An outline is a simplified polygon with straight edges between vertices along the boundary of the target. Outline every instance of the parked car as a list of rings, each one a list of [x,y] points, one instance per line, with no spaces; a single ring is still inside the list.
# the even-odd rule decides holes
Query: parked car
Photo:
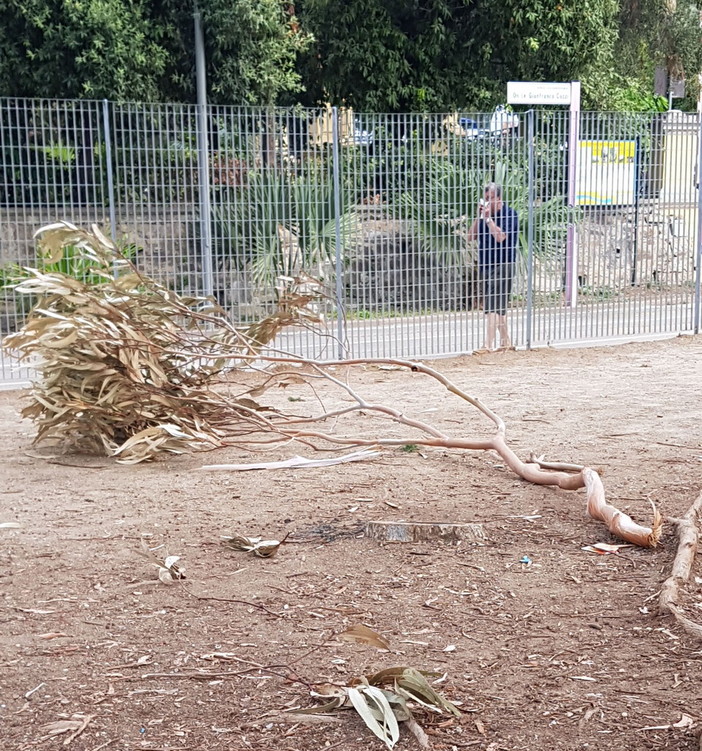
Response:
[[[367,130],[362,128],[360,124],[357,121],[355,124],[353,138],[353,145],[364,146],[369,146],[373,144],[375,136],[374,130]]]
[[[481,127],[477,120],[470,117],[461,117],[460,115],[450,116],[444,121],[444,126],[454,134],[472,141],[480,139],[495,139],[514,132],[519,126],[519,116],[508,111],[503,105],[498,105],[492,114],[487,127]]]

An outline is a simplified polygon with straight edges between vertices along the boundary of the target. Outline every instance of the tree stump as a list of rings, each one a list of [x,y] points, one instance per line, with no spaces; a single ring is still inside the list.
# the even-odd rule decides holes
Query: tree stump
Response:
[[[393,542],[412,542],[431,541],[454,542],[462,540],[474,541],[481,541],[487,539],[482,524],[476,523],[441,523],[419,522],[370,521],[365,525],[365,536],[374,539]]]

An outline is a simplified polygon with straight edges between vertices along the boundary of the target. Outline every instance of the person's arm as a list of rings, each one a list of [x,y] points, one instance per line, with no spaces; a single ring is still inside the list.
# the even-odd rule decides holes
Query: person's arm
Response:
[[[505,228],[507,239],[507,245],[515,255],[519,240],[519,219],[516,211],[511,213],[510,217]]]
[[[487,216],[485,220],[487,228],[490,233],[498,243],[503,243],[507,237],[507,233],[499,226],[497,224],[491,216]]]
[[[467,236],[467,241],[472,242],[476,240],[478,236],[479,217],[476,217],[468,231]]]

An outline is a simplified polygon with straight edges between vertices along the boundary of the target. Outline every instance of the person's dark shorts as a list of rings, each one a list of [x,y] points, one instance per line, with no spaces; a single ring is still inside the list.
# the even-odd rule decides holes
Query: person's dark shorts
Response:
[[[514,263],[500,263],[482,267],[480,272],[482,293],[485,313],[494,313],[505,316],[511,294],[514,271]]]

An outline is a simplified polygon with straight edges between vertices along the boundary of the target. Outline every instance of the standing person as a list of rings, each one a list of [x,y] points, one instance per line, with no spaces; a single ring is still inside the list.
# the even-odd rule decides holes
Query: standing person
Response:
[[[485,347],[489,352],[497,349],[497,335],[499,332],[501,349],[508,349],[512,347],[506,320],[506,312],[511,292],[515,265],[519,226],[518,214],[502,200],[502,187],[495,183],[489,183],[484,190],[484,196],[480,203],[478,214],[470,228],[467,237],[468,241],[478,240],[478,268],[486,318]]]

